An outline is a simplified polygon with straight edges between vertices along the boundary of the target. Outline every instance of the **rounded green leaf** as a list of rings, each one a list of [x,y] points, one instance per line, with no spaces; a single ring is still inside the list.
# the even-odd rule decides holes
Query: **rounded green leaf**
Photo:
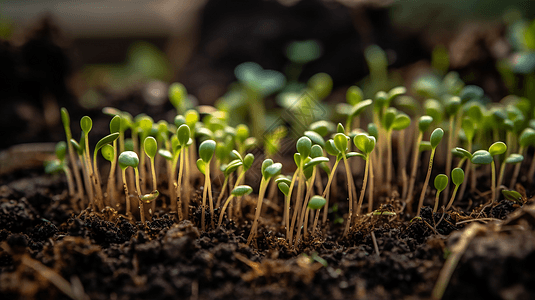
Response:
[[[261,169],[261,173],[264,174],[265,169],[269,166],[270,166],[274,163],[272,159],[265,159],[262,163]]]
[[[254,161],[254,155],[252,153],[248,153],[243,159],[244,172],[245,171],[247,171],[252,165]]]
[[[199,121],[200,117],[198,112],[195,110],[191,109],[187,111],[186,112],[184,115],[186,123],[190,128],[195,128],[195,126]]]
[[[159,191],[157,190],[155,190],[150,193],[142,195],[139,196],[139,200],[143,202],[144,203],[149,204],[159,196]]]
[[[441,121],[444,114],[444,109],[442,105],[438,100],[432,99],[428,99],[424,102],[425,114],[431,116],[436,123],[436,124],[440,124]]]
[[[364,110],[373,104],[373,101],[370,99],[363,101],[356,104],[351,108],[350,117],[356,117],[360,115]]]
[[[250,135],[250,131],[248,126],[244,124],[239,124],[236,128],[236,137],[240,143],[244,143],[244,142]]]
[[[395,108],[391,107],[387,109],[383,117],[383,125],[386,130],[390,130],[393,124],[397,114],[397,110]]]
[[[448,183],[448,177],[444,174],[440,174],[436,176],[434,182],[435,190],[436,188],[438,192],[441,192],[447,187]]]
[[[520,136],[519,141],[520,146],[525,147],[527,147],[531,145],[535,145],[535,130],[531,128],[527,128],[523,130]]]
[[[277,187],[278,185],[279,190],[286,196],[288,196],[289,191],[289,187],[287,183],[285,182],[278,182]]]
[[[387,99],[388,103],[390,103],[396,97],[406,93],[406,88],[403,86],[397,86],[399,87],[395,87],[390,90],[387,95]]]
[[[296,147],[299,154],[300,152],[301,157],[304,158],[308,157],[310,154],[312,143],[311,139],[305,136],[300,138],[299,138],[296,144]]]
[[[308,137],[314,144],[320,145],[323,147],[325,144],[325,142],[322,136],[316,132],[314,131],[305,131],[304,134],[304,136]]]
[[[325,136],[330,132],[331,132],[335,131],[336,127],[335,127],[334,123],[328,121],[322,120],[313,123],[309,126],[309,130],[317,132],[321,137]]]
[[[468,108],[467,114],[470,119],[476,123],[479,123],[483,117],[483,113],[484,107],[477,101],[471,101]]]
[[[88,133],[91,131],[92,127],[92,119],[90,118],[91,117],[85,116],[80,120],[80,126],[83,132]]]
[[[396,116],[392,125],[392,129],[395,130],[401,130],[405,129],[410,125],[411,121],[410,117],[404,113],[398,113]]]
[[[378,130],[377,125],[373,123],[369,123],[367,127],[368,134],[376,139],[378,138]]]
[[[346,102],[353,106],[357,104],[362,101],[363,97],[363,91],[357,86],[353,86],[349,87],[346,93]]]
[[[151,158],[154,159],[156,155],[158,149],[157,148],[157,142],[155,138],[153,137],[146,137],[144,141],[144,150],[147,155]]]
[[[253,190],[250,186],[246,185],[240,185],[238,186],[232,190],[231,194],[237,197],[247,195],[249,195]]]
[[[313,145],[311,148],[311,152],[310,157],[313,158],[319,157],[323,156],[323,148],[319,145]]]
[[[183,124],[179,126],[177,130],[177,136],[180,146],[184,147],[188,142],[190,138],[191,131],[189,126],[185,124]]]
[[[502,193],[507,200],[518,202],[522,202],[523,197],[519,192],[512,190],[502,190]]]
[[[197,167],[200,172],[204,175],[206,175],[206,165],[207,163],[200,158],[196,161],[196,163]]]
[[[366,147],[369,141],[367,135],[363,133],[360,133],[355,136],[353,141],[355,145],[361,152],[366,153]]]
[[[204,162],[209,163],[212,158],[215,151],[216,146],[216,142],[212,140],[205,140],[200,144],[199,149],[199,156]]]
[[[175,82],[176,83],[172,83],[169,87],[168,93],[169,99],[173,106],[178,109],[184,105],[184,102],[187,96],[187,91],[185,87],[181,83]]]
[[[171,161],[173,159],[173,155],[167,150],[163,149],[159,149],[158,151],[158,155],[159,154],[167,160]]]
[[[95,148],[95,151],[97,151],[103,146],[106,144],[112,143],[114,141],[119,137],[119,133],[117,132],[113,133],[112,133],[102,138],[97,144]]]
[[[507,148],[506,144],[500,141],[492,144],[489,148],[488,152],[489,152],[491,156],[500,155],[506,152]]]
[[[125,169],[129,167],[137,168],[139,161],[138,155],[135,152],[131,151],[124,151],[119,155],[118,159],[118,163],[121,169]]]
[[[365,149],[365,153],[369,154],[370,153],[374,150],[376,143],[376,138],[372,136],[368,136],[368,143],[366,145]]]
[[[477,150],[479,151],[475,151],[472,155],[471,162],[475,164],[490,164],[493,160],[492,156],[491,155],[488,151],[484,150]]]
[[[444,131],[440,128],[436,128],[432,133],[430,138],[430,142],[433,149],[437,147],[441,140],[444,134]]]
[[[60,160],[54,159],[53,160],[45,162],[45,173],[50,174],[52,174],[60,172],[64,170],[65,167],[66,166],[59,161]]]
[[[461,99],[457,96],[450,96],[445,99],[445,109],[446,113],[450,116],[456,115],[459,110],[461,106]]]
[[[474,137],[475,133],[475,128],[474,123],[471,119],[467,118],[462,119],[462,123],[461,127],[463,130],[468,141],[472,141]]]
[[[325,144],[325,148],[326,152],[330,155],[336,156],[339,152],[334,143],[334,140],[332,139],[328,139]]]
[[[66,142],[62,141],[61,141],[57,143],[55,147],[55,153],[57,158],[61,161],[63,161],[66,155],[67,146]]]
[[[454,168],[451,173],[452,183],[453,181],[454,185],[458,186],[462,184],[464,180],[464,171],[460,168]]]
[[[346,158],[356,157],[356,156],[360,157],[365,160],[366,160],[366,156],[364,154],[355,152],[350,152],[346,154]]]
[[[267,180],[281,173],[282,165],[281,163],[273,163],[265,168],[262,173],[264,178]]]
[[[180,127],[182,125],[186,124],[186,120],[184,116],[182,115],[177,115],[176,117],[175,115],[174,122],[175,126]]]
[[[340,133],[345,133],[345,131],[344,126],[340,123],[338,123],[337,128],[337,132]]]
[[[279,175],[275,180],[276,184],[277,183],[283,182],[289,185],[291,184],[291,178],[289,176]]]
[[[305,169],[308,168],[315,166],[323,162],[327,162],[330,160],[326,157],[316,157],[311,159],[307,162],[305,163],[304,167]]]
[[[378,91],[380,92],[377,92],[374,98],[375,100],[375,108],[378,109],[388,105],[388,95],[387,93],[383,91]]]
[[[465,149],[460,147],[456,147],[455,149],[458,153],[464,157],[468,158],[466,159],[470,159],[472,158],[472,154],[470,152]]]
[[[307,206],[309,207],[307,208],[314,210],[321,209],[326,203],[326,199],[318,195],[311,197]]]
[[[418,122],[419,131],[421,132],[426,132],[430,125],[433,121],[433,117],[432,117],[428,115],[424,115],[419,118],[419,124]]]
[[[136,123],[137,123],[137,127],[138,127],[143,131],[141,132],[148,133],[152,128],[153,123],[153,119],[148,116],[144,116],[140,118],[139,118]]]
[[[326,73],[319,73],[314,75],[308,80],[307,85],[312,89],[319,99],[323,99],[329,95],[331,93],[333,85],[333,81],[331,77],[331,76]]]
[[[104,158],[108,161],[112,162],[113,161],[115,157],[114,152],[114,147],[108,144],[105,144],[101,149],[101,153]]]
[[[334,144],[336,148],[339,152],[344,153],[347,151],[348,145],[348,138],[345,134],[341,133],[337,133],[334,137]]]
[[[524,160],[524,156],[519,154],[510,154],[505,160],[504,162],[508,164],[514,164],[522,162]]]
[[[236,171],[239,167],[243,165],[243,162],[240,160],[235,160],[231,162],[224,168],[224,175],[227,176],[231,174],[232,172]]]
[[[109,125],[110,129],[110,133],[116,133],[120,132],[121,126],[121,118],[119,115],[115,115],[111,120]]]

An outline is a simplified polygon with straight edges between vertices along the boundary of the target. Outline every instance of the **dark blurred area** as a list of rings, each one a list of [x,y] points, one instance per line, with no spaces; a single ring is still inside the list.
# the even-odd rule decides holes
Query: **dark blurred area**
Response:
[[[234,70],[240,63],[252,61],[265,68],[287,73],[290,64],[286,48],[294,41],[312,40],[321,48],[321,56],[301,66],[297,81],[305,82],[316,73],[325,72],[333,79],[333,93],[324,101],[345,102],[345,90],[352,84],[366,84],[370,68],[364,51],[371,45],[377,45],[386,54],[389,77],[392,83],[410,86],[414,79],[430,70],[433,50],[442,45],[449,55],[449,69],[458,71],[465,83],[480,85],[492,100],[498,101],[512,90],[503,81],[497,62],[511,54],[514,49],[507,37],[508,16],[516,14],[516,18],[533,19],[535,8],[531,1],[502,2],[498,1],[373,1],[275,1],[253,0],[231,1],[116,1],[96,2],[28,1],[4,1],[0,13],[0,149],[24,142],[58,141],[64,138],[58,109],[65,106],[71,113],[72,123],[83,115],[98,116],[103,106],[113,106],[136,114],[144,112],[155,118],[172,119],[173,109],[167,98],[168,84],[178,81],[184,84],[194,103],[213,104],[227,92],[229,85],[236,81]],[[97,121],[94,128],[105,133],[107,120]],[[72,125],[75,137],[80,133],[76,126]]]

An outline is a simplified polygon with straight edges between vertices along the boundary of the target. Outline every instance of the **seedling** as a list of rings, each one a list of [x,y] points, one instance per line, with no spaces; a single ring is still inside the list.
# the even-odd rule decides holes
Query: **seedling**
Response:
[[[436,213],[438,209],[439,200],[439,196],[442,191],[447,188],[448,183],[448,179],[447,175],[443,174],[440,174],[435,177],[434,184],[436,190],[437,190],[436,194],[435,203],[433,211],[433,213]]]
[[[101,151],[105,159],[111,162],[110,170],[108,178],[107,191],[108,200],[110,205],[116,210],[114,182],[117,162],[117,139],[114,139],[112,145],[114,146],[110,146],[109,144],[104,145]],[[120,137],[121,122],[121,118],[119,115],[115,115],[110,122],[110,133],[119,133],[119,139]],[[104,150],[105,147],[108,150]],[[110,149],[112,151],[110,154]]]
[[[68,188],[69,194],[71,197],[75,195],[75,190],[72,175],[66,163],[65,159],[67,148],[67,144],[63,141],[57,143],[55,149],[56,159],[48,162],[45,165],[45,173],[52,174],[60,171],[64,172],[67,179]]]
[[[152,178],[152,189],[153,193],[158,190],[157,189],[157,181],[155,169],[155,159],[158,148],[156,139],[153,137],[147,137],[144,141],[144,150],[145,154],[149,157],[150,161],[151,174]],[[153,214],[155,210],[155,201],[152,202],[152,207],[151,207]]]
[[[183,220],[184,216],[182,210],[182,180],[184,167],[186,160],[185,155],[186,157],[185,150],[189,144],[190,138],[190,130],[189,125],[183,124],[178,127],[176,136],[177,136],[178,141],[180,149],[177,151],[180,158],[180,164],[178,176],[177,180],[176,193],[178,197],[177,205],[177,212],[179,220]],[[211,198],[212,196],[210,192],[210,200],[211,212],[213,216],[213,204]],[[207,179],[210,183],[209,171]],[[206,163],[208,163],[211,158],[211,154],[210,157]],[[212,154],[216,150],[212,150]],[[173,203],[176,199],[172,199]],[[213,219],[212,224],[213,226]],[[199,149],[200,152],[200,146]]]
[[[418,126],[419,132],[414,144],[413,151],[412,165],[410,177],[409,186],[407,190],[405,189],[408,192],[402,196],[406,200],[407,204],[409,207],[412,202],[413,196],[413,191],[417,173],[418,168],[419,148],[423,138],[423,134],[427,131],[430,125],[433,121],[433,117],[425,115],[427,116],[421,116],[419,120]]]
[[[97,156],[98,152],[104,145],[112,143],[119,137],[119,133],[115,132],[108,135],[101,139],[96,145],[93,156],[93,164],[94,178],[94,182],[97,192],[98,197],[97,200],[98,202],[96,203],[100,210],[101,209],[103,208],[103,200],[101,188],[99,172],[98,171]]]
[[[319,217],[321,208],[323,208],[326,203],[326,199],[320,196],[316,195],[311,198],[309,202],[308,202],[306,215],[305,220],[305,227],[307,223],[308,225],[308,215],[310,210],[315,210],[315,216],[313,225],[312,230],[312,232],[313,236],[316,230]],[[305,233],[304,237],[306,238],[307,232],[306,227],[305,229]]]
[[[526,128],[521,134],[519,138],[519,143],[520,147],[518,151],[518,155],[524,155],[526,150],[528,146],[532,146],[535,145],[535,130],[531,128]],[[520,170],[521,165],[519,162],[515,167],[511,181],[509,187],[513,188],[517,180]],[[533,175],[535,171],[535,159],[532,160],[530,167],[528,171],[528,182],[531,183]],[[501,180],[500,183],[501,185]]]
[[[80,174],[79,168],[75,158],[75,152],[73,146],[70,141],[72,139],[72,135],[70,127],[70,117],[66,108],[62,107],[61,110],[61,117],[64,129],[66,136],[66,142],[69,154],[69,158],[71,166],[72,166],[77,189],[77,197],[81,202],[83,199],[83,191],[82,180]]]
[[[452,153],[450,150],[454,148],[456,143],[456,133],[460,124],[462,113],[458,113],[461,106],[461,99],[456,96],[452,97],[447,97],[445,100],[445,111],[448,117],[448,121],[449,127],[448,131],[447,150],[446,166],[445,173],[450,175],[452,160]],[[449,194],[449,190],[445,190],[444,195],[447,200]],[[455,127],[455,123],[459,123],[456,129]]]
[[[452,205],[459,187],[464,181],[464,177],[465,177],[464,171],[460,168],[454,168],[451,173],[451,177],[452,181],[455,186],[454,190],[448,203],[445,210],[449,210],[449,209]]]
[[[492,198],[491,202],[495,202],[496,192],[496,174],[495,165],[493,157],[496,155],[499,155],[505,153],[507,146],[502,142],[495,142],[489,147],[489,151],[483,150],[478,150],[472,154],[471,162],[475,164],[491,164],[491,180]]]
[[[515,153],[511,154],[505,159],[500,168],[500,171],[498,179],[497,188],[501,188],[500,187],[503,181],[506,166],[509,164],[516,164],[518,167],[524,159],[524,156],[519,154],[513,154]],[[516,178],[511,179],[511,185],[509,186],[513,187],[516,182]],[[513,174],[513,176],[515,175],[517,174]]]
[[[392,131],[394,130],[398,131],[403,130],[409,126],[411,121],[408,115],[397,111],[395,108],[388,108],[383,118],[383,126],[386,130],[386,136],[387,158],[387,166],[386,187],[389,192],[391,191],[392,177],[393,170],[392,153]]]
[[[140,189],[138,180],[139,175],[137,169],[139,163],[139,159],[136,153],[132,151],[124,151],[119,155],[118,160],[118,164],[122,171],[123,185],[125,193],[126,199],[126,215],[131,218],[130,197],[128,186],[126,180],[126,168],[130,167],[134,168],[136,176],[136,190]],[[145,224],[143,204],[141,202],[140,213],[141,218],[143,224]],[[138,196],[142,195],[141,194],[140,190],[138,192]]]
[[[366,187],[368,181],[368,177],[371,170],[370,164],[372,159],[371,154],[375,147],[376,141],[373,136],[369,136],[365,134],[357,134],[353,140],[355,145],[360,151],[364,153],[365,167],[363,183],[357,208],[357,215],[360,215],[361,209],[363,203]],[[371,211],[373,206],[373,202],[370,202],[368,210]]]
[[[423,206],[423,202],[429,181],[431,174],[433,164],[433,160],[436,149],[436,148],[442,139],[444,132],[441,128],[436,128],[432,133],[430,139],[430,144],[432,148],[430,157],[429,162],[428,169],[426,177],[419,200],[417,212],[417,216],[419,217],[421,208]]]
[[[273,163],[272,159],[267,159],[263,161],[261,169],[262,178],[259,189],[259,193],[255,215],[255,218],[252,225],[250,234],[247,240],[248,245],[256,235],[259,217],[261,212],[262,204],[266,189],[271,179],[279,174],[282,168],[282,163]]]
[[[206,140],[200,144],[199,149],[199,155],[200,157],[197,161],[197,167],[201,173],[205,176],[205,180],[203,192],[202,209],[201,222],[202,230],[205,230],[205,218],[206,200],[206,196],[208,192],[209,196],[209,201],[211,217],[212,227],[213,227],[214,208],[213,205],[211,189],[210,168],[210,162],[214,154],[216,145],[215,141],[211,140]]]
[[[523,202],[523,196],[518,192],[514,190],[502,190],[502,193],[506,199],[511,201],[518,202],[522,204]]]
[[[236,187],[232,190],[231,194],[227,199],[224,204],[221,210],[220,216],[219,218],[218,227],[220,227],[223,219],[224,213],[227,207],[234,197],[239,197],[247,195],[249,195],[253,190],[250,186],[246,185],[241,185]]]

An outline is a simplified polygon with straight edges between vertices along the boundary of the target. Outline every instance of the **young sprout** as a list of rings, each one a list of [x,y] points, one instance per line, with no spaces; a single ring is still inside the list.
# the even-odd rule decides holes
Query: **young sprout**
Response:
[[[249,195],[253,190],[250,186],[246,185],[241,185],[236,187],[232,190],[231,194],[226,200],[221,210],[219,221],[217,226],[220,227],[222,222],[225,211],[227,207],[231,201],[234,197],[239,197],[247,195]]]
[[[370,165],[372,158],[370,154],[374,150],[376,142],[375,138],[373,136],[369,136],[365,134],[357,134],[354,139],[354,144],[360,151],[364,153],[364,160],[366,161],[364,175],[363,183],[357,208],[357,215],[361,214],[360,213],[364,198],[367,183],[369,174],[371,171]],[[368,210],[371,211],[371,207],[373,207],[373,203],[369,203],[370,208],[369,206]]]
[[[119,137],[119,133],[115,132],[108,135],[101,139],[97,144],[94,150],[93,159],[93,163],[94,179],[98,197],[96,205],[101,209],[103,208],[103,203],[102,192],[101,188],[99,172],[98,173],[97,155],[99,151],[103,146],[114,142]]]
[[[500,168],[500,173],[498,179],[497,188],[501,188],[500,187],[503,181],[505,170],[506,165],[509,164],[515,164],[520,167],[522,161],[524,160],[524,156],[519,154],[513,154],[515,153],[511,154],[505,159]],[[516,178],[512,178],[510,187],[512,188],[516,182]],[[512,176],[516,175],[518,174],[512,174],[514,175]],[[515,168],[516,170],[516,165]]]
[[[276,182],[279,189],[284,195],[285,197],[285,202],[284,200],[285,205],[284,210],[283,222],[286,229],[286,238],[289,238],[290,232],[290,225],[289,212],[291,196],[290,191],[295,181],[295,177],[299,173],[295,172],[293,177],[291,180],[284,176],[280,176],[274,181]]]
[[[184,113],[186,109],[187,102],[187,98],[188,96],[186,88],[181,83],[175,82],[176,83],[172,83],[169,87],[168,94],[169,99],[171,103],[175,108],[178,114]]]
[[[182,203],[182,179],[184,166],[186,161],[185,155],[185,150],[188,146],[191,139],[190,136],[190,130],[189,125],[183,124],[178,127],[176,136],[177,136],[178,141],[180,149],[178,154],[180,158],[180,164],[178,176],[177,180],[176,195],[178,196],[177,207],[177,213],[180,221],[183,220]],[[213,204],[211,199],[213,197],[210,193],[210,206],[212,207],[211,212],[213,215]],[[210,178],[208,174],[208,181],[210,181]],[[176,199],[172,199],[173,203]],[[213,219],[212,224],[213,226]],[[212,153],[213,156],[213,150]],[[211,160],[211,154],[210,157]],[[209,161],[206,162],[209,163]]]
[[[93,206],[93,190],[91,184],[91,182],[87,168],[86,161],[84,156],[84,152],[85,144],[83,137],[82,137],[79,144],[76,140],[72,139],[70,140],[70,144],[72,145],[76,152],[81,163],[81,167],[84,180],[84,185],[89,197],[89,205]]]
[[[137,167],[139,163],[138,157],[136,153],[132,151],[124,151],[119,155],[118,160],[119,167],[121,168],[123,181],[123,185],[126,197],[126,214],[129,218],[131,216],[130,201],[128,186],[126,180],[126,170],[129,166],[136,170],[136,174],[138,177]],[[144,224],[144,211],[142,206],[140,209],[140,214]],[[136,184],[136,189],[140,186],[136,179],[137,186]],[[138,191],[138,196],[142,195]]]
[[[115,170],[116,160],[117,149],[111,145],[109,144],[105,144],[101,149],[101,153],[104,158],[111,163],[110,172],[109,171],[108,182],[108,193],[110,201],[110,206],[115,209],[117,209],[117,206],[115,201],[115,197],[112,196],[111,191],[111,190],[115,190],[113,188],[114,182],[113,184]]]
[[[448,183],[448,179],[447,175],[443,174],[440,174],[435,177],[434,184],[436,190],[437,190],[436,194],[435,203],[433,211],[433,213],[436,213],[438,209],[439,200],[439,196],[442,191],[447,188]]]
[[[83,198],[83,190],[82,181],[77,162],[76,161],[73,146],[70,142],[72,135],[70,127],[70,117],[66,108],[62,107],[61,110],[61,117],[65,132],[66,136],[67,146],[69,154],[69,158],[73,171],[76,183],[77,191],[77,197],[81,202]]]
[[[452,154],[451,149],[456,148],[456,140],[454,138],[459,130],[458,128],[455,128],[454,123],[460,123],[462,113],[458,113],[461,106],[461,99],[457,96],[450,97],[446,97],[445,104],[445,111],[449,118],[448,122],[449,126],[448,131],[447,150],[446,165],[445,174],[450,174],[452,161]],[[444,192],[445,199],[447,199],[449,195],[449,191],[447,188]],[[456,118],[458,121],[456,122]]]
[[[152,189],[153,193],[158,190],[157,189],[157,181],[155,169],[155,159],[158,148],[156,139],[153,137],[146,137],[143,145],[144,151],[149,158],[150,160],[151,171],[152,183]],[[155,210],[155,203],[157,202],[152,202],[152,206],[151,208],[153,214]]]
[[[427,173],[420,196],[418,204],[417,214],[418,218],[420,215],[421,207],[423,206],[423,202],[425,197],[425,195],[431,174],[433,163],[434,156],[436,149],[438,145],[442,139],[444,132],[441,128],[437,128],[432,132],[430,137],[431,153],[429,161],[428,169]]]
[[[472,145],[475,134],[476,129],[474,123],[473,118],[477,119],[478,118],[473,116],[482,112],[476,108],[478,108],[477,104],[476,106],[471,106],[468,110],[469,118],[465,118],[462,120],[461,127],[463,131],[467,141],[467,150],[462,150],[466,151],[460,163],[459,161],[458,167],[462,167],[462,163],[467,159],[468,159],[466,170],[466,176],[467,178],[472,174],[476,173],[469,173],[473,170],[473,166],[470,162],[471,157]],[[467,182],[462,184],[462,186],[460,191],[458,195],[459,199],[463,197],[467,186]],[[475,179],[474,175],[471,176]],[[461,149],[463,148],[455,148],[457,149]]]
[[[339,153],[343,160],[346,171],[347,182],[348,186],[349,204],[349,213],[344,232],[343,236],[346,236],[349,231],[351,224],[350,225],[353,215],[353,201],[352,182],[352,178],[351,173],[347,159],[354,156],[364,156],[358,153],[352,152],[348,152],[348,141],[349,137],[342,133],[339,133],[334,136],[334,144]],[[339,127],[343,127],[339,123]]]
[[[407,191],[408,192],[402,196],[406,201],[407,205],[410,209],[413,198],[413,191],[417,173],[418,167],[419,148],[422,141],[424,132],[426,132],[430,125],[434,121],[432,117],[426,115],[420,117],[418,125],[419,132],[414,145],[413,150],[412,165],[409,184]]]
[[[532,146],[535,145],[535,130],[531,128],[526,128],[521,134],[519,139],[519,143],[520,147],[518,151],[518,155],[523,155],[526,150],[528,146]],[[521,165],[519,162],[515,167],[511,181],[510,186],[511,190],[516,183],[520,170]],[[531,183],[533,174],[535,171],[535,159],[532,159],[532,162],[528,171],[528,182]]]
[[[261,169],[262,177],[259,189],[259,193],[255,215],[255,218],[251,230],[250,234],[247,240],[248,245],[256,235],[259,217],[261,212],[262,204],[266,189],[269,183],[270,179],[280,174],[282,167],[282,163],[274,163],[271,159],[267,159],[263,161]]]
[[[313,236],[316,230],[319,217],[321,208],[323,208],[326,202],[326,199],[318,195],[314,195],[309,201],[307,207],[306,215],[305,220],[305,227],[307,223],[308,225],[308,215],[310,210],[315,210],[315,215],[313,224],[312,229],[312,234]],[[308,237],[307,236],[307,232],[306,227],[304,233],[305,231],[304,238]]]
[[[407,128],[410,124],[411,120],[406,114],[399,112],[394,108],[388,108],[383,118],[383,126],[386,130],[387,164],[386,188],[390,193],[391,189],[392,175],[393,171],[392,152],[392,131],[394,130],[398,131]]]
[[[206,140],[201,143],[199,147],[199,157],[200,157],[197,161],[197,167],[202,174],[205,175],[205,180],[203,192],[202,210],[201,221],[202,230],[205,230],[205,219],[206,197],[207,193],[209,193],[209,199],[211,218],[212,226],[213,228],[213,223],[214,209],[213,205],[211,189],[210,168],[210,162],[214,154],[216,145],[215,141],[211,140]]]
[[[84,116],[80,121],[80,126],[82,131],[82,135],[80,145],[82,147],[83,155],[83,159],[85,163],[85,167],[90,184],[88,191],[90,190],[89,195],[90,199],[90,203],[93,209],[95,208],[95,201],[93,192],[96,187],[94,180],[93,169],[90,161],[89,150],[88,134],[92,128],[92,121],[90,117]]]
[[[492,202],[494,202],[496,198],[496,171],[494,159],[494,156],[503,154],[507,151],[507,147],[505,143],[501,142],[495,142],[490,146],[488,151],[493,159],[492,158],[491,165],[492,187]]]
[[[293,237],[293,229],[295,226],[298,219],[298,215],[301,211],[300,209],[303,205],[303,201],[304,201],[302,196],[305,179],[304,178],[304,165],[306,158],[308,158],[310,154],[312,145],[312,141],[307,137],[302,137],[298,139],[296,144],[296,148],[298,152],[294,154],[294,160],[297,166],[297,171],[296,169],[297,178],[294,174],[292,181],[298,180],[298,185],[296,205],[293,214],[289,232],[290,232],[288,239],[290,244]],[[289,197],[291,197],[293,186],[294,185],[290,185]]]
[[[74,196],[75,192],[73,179],[70,171],[66,163],[65,159],[67,148],[67,144],[63,141],[59,141],[56,145],[55,149],[56,159],[48,162],[45,165],[45,173],[52,174],[61,171],[65,173],[67,180],[69,196]]]
[[[227,187],[230,174],[237,170],[237,169],[243,165],[243,161],[241,157],[242,156],[238,156],[238,159],[234,160],[228,164],[225,164],[221,166],[222,172],[223,170],[224,178],[225,178],[220,190],[221,190],[220,194],[216,202],[216,207],[220,207],[221,203],[221,201],[225,193],[226,187]],[[237,150],[232,150],[236,151],[237,154]]]
[[[451,173],[451,177],[452,181],[455,186],[454,190],[448,203],[446,207],[446,212],[451,207],[453,203],[458,189],[460,185],[464,182],[464,178],[465,176],[464,171],[460,168],[454,168]]]

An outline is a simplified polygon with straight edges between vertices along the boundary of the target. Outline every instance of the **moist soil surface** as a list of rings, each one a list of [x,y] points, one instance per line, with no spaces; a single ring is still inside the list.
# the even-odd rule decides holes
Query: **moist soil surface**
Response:
[[[229,222],[225,217],[222,228],[200,230],[200,189],[193,195],[189,220],[177,221],[175,215],[159,208],[145,227],[138,221],[130,221],[124,215],[108,208],[98,213],[89,210],[74,210],[63,176],[43,174],[42,169],[32,169],[0,176],[0,293],[3,299],[300,299],[429,299],[447,257],[458,252],[458,246],[475,223],[478,230],[467,242],[444,295],[444,299],[535,299],[535,275],[530,266],[535,265],[535,210],[525,198],[523,204],[503,199],[481,210],[482,204],[463,201],[451,212],[433,214],[430,205],[422,209],[421,218],[402,212],[403,207],[395,196],[384,201],[379,211],[399,212],[394,216],[387,214],[366,216],[357,221],[346,238],[342,238],[344,225],[331,222],[348,210],[339,200],[339,208],[330,211],[328,223],[320,228],[321,233],[308,236],[297,248],[288,247],[281,224],[281,213],[277,212],[277,202],[263,208],[257,240],[247,245],[256,200],[255,196],[245,197],[241,204],[241,216]],[[480,199],[468,192],[465,199]],[[462,206],[477,207],[467,213]],[[343,190],[344,182],[340,179],[338,189]],[[427,204],[431,205],[433,197],[429,195]],[[212,218],[207,209],[206,220]],[[220,214],[216,208],[216,221]],[[484,219],[474,223],[476,217]]]

